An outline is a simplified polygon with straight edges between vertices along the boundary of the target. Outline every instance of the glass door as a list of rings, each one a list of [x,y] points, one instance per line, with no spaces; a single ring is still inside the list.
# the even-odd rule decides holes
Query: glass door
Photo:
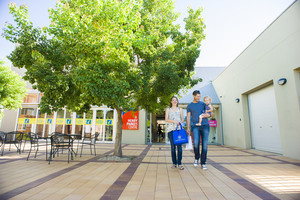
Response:
[[[94,125],[95,129],[95,133],[98,133],[98,141],[107,142],[112,142],[113,140],[113,125],[114,111],[110,109],[103,109],[99,108],[99,109],[94,110],[94,115],[95,123]]]
[[[106,110],[105,125],[105,134],[104,141],[113,141],[113,125],[114,111],[112,110]]]
[[[56,123],[55,132],[63,133],[64,119],[64,110],[60,111],[58,111],[57,114]]]
[[[75,130],[75,134],[82,134],[83,128],[83,120],[84,122],[83,118],[83,114],[76,113],[76,123]]]
[[[20,108],[19,115],[17,129],[17,131],[28,133],[29,132],[34,132],[34,127],[36,122],[36,118],[37,108],[22,108],[21,110]]]
[[[95,110],[96,114],[95,132],[96,134],[97,132],[98,136],[97,140],[99,141],[103,141],[104,129],[104,110]]]
[[[45,129],[45,135],[43,136],[48,137],[53,131],[53,124],[54,126],[53,120],[54,114],[53,112],[48,114],[46,114]]]
[[[37,133],[42,136],[44,135],[43,130],[44,130],[45,114],[46,113],[41,113],[38,109],[37,122],[36,129],[36,133]]]
[[[72,134],[73,126],[74,122],[75,124],[73,117],[73,113],[68,110],[66,110],[66,112],[64,122],[65,124],[64,129],[64,133],[67,134]]]
[[[84,127],[85,125],[84,131],[85,137],[91,137],[93,126],[92,127],[93,123],[93,110],[89,110],[86,114],[85,112],[85,122]]]

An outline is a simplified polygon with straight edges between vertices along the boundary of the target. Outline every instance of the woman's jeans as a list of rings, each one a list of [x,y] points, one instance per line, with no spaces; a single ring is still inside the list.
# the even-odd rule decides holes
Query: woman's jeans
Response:
[[[204,125],[200,126],[192,126],[193,137],[194,143],[194,148],[195,160],[199,160],[200,156],[200,149],[199,151],[200,143],[200,134],[202,138],[202,142],[201,159],[201,165],[204,164],[206,164],[207,154],[207,146],[209,133],[210,129],[209,125]]]
[[[171,152],[173,165],[182,165],[181,161],[182,159],[182,145],[174,145],[173,138],[173,131],[169,132],[168,133],[168,137],[170,141],[171,147]],[[175,148],[177,147],[178,155],[178,159],[176,156],[176,150]]]

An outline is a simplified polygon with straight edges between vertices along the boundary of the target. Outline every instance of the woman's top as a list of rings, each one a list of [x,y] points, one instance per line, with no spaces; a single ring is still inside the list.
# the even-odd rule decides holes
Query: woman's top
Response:
[[[174,120],[180,122],[181,120],[180,113],[180,109],[178,108],[177,107],[175,111],[171,108],[169,108],[168,119],[170,120]],[[177,125],[178,124],[174,123],[167,122],[167,126],[166,131],[167,133],[172,131],[175,130],[176,130]],[[180,126],[178,126],[178,131],[180,128]]]

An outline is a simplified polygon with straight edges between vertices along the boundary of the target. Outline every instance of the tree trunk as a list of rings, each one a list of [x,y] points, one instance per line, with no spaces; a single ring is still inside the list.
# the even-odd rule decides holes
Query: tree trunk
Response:
[[[121,149],[122,141],[122,127],[123,123],[122,118],[122,111],[121,109],[116,107],[115,109],[117,110],[118,120],[117,124],[117,128],[115,140],[115,144],[114,153],[113,155],[115,156],[122,157],[122,147]]]

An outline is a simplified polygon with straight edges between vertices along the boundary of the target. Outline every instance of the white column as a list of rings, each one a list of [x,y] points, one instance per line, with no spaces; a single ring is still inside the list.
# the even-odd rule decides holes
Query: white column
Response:
[[[150,143],[152,143],[152,113],[150,113]]]
[[[103,127],[103,132],[102,141],[104,142],[105,141],[106,129],[106,118],[107,110],[103,110],[104,115],[104,119],[102,120],[104,120]]]
[[[96,127],[96,110],[93,110],[93,114],[92,125],[92,134],[95,135],[96,129],[95,131]]]
[[[53,119],[52,123],[52,127],[51,125],[52,131],[51,133],[54,132],[56,132],[55,127],[56,129],[56,124],[57,112],[54,112],[54,115],[52,121]]]
[[[64,112],[63,123],[63,128],[62,132],[64,135],[65,131],[65,125],[66,119],[65,121],[66,117],[66,108],[64,108]]]
[[[36,115],[35,125],[34,126],[32,132],[36,133],[37,123],[38,118],[39,108],[37,108]]]
[[[44,118],[43,130],[43,134],[42,134],[44,138],[45,136],[45,132],[46,124],[47,114],[46,112]]]
[[[82,133],[82,137],[84,137],[85,132],[85,128],[86,124],[85,126],[86,117],[86,113],[84,113],[83,116],[83,124]]]
[[[76,122],[76,112],[72,112],[72,122],[73,120],[72,127],[72,133],[70,134],[75,134]]]
[[[113,120],[113,131],[112,142],[115,143],[116,131],[117,130],[118,116],[116,109],[114,109],[113,112],[114,113]]]

